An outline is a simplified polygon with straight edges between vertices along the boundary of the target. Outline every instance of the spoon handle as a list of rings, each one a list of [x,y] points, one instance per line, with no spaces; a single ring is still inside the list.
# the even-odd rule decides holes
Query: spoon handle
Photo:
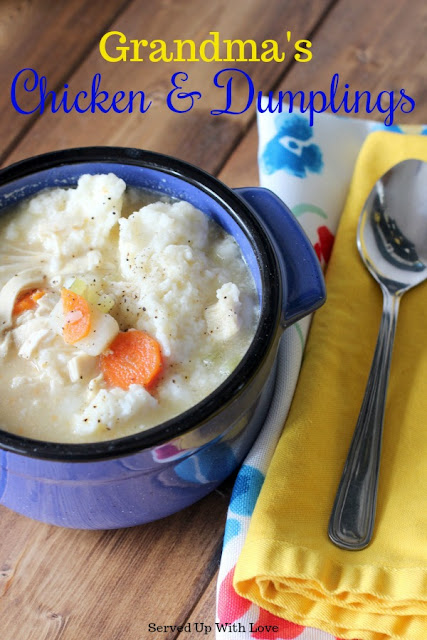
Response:
[[[382,317],[375,351],[361,408],[335,500],[329,524],[329,538],[338,546],[345,549],[356,550],[366,547],[371,539],[374,525],[384,412],[394,338],[401,295],[392,293],[382,286],[384,300]]]

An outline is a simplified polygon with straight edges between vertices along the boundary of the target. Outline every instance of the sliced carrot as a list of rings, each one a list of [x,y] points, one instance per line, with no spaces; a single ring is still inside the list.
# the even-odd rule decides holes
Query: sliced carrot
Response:
[[[109,352],[101,356],[100,363],[102,373],[107,384],[125,389],[134,383],[149,388],[153,386],[162,370],[162,358],[160,344],[145,331],[136,331],[120,332],[109,346]]]
[[[32,289],[23,292],[18,296],[15,302],[13,309],[13,315],[18,315],[28,310],[33,310],[37,305],[38,300],[45,295],[45,291],[37,289]]]
[[[91,312],[89,303],[85,298],[67,289],[63,288],[61,291],[61,296],[63,307],[64,318],[63,335],[64,341],[68,344],[73,344],[77,342],[88,335],[91,325]]]

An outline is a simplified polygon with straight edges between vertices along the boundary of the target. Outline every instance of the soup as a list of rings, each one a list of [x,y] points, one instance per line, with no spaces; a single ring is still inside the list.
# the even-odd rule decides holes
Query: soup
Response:
[[[223,382],[244,356],[254,335],[259,312],[255,284],[235,240],[207,216],[187,202],[170,200],[160,195],[125,187],[124,181],[112,174],[82,175],[76,188],[56,188],[43,191],[15,206],[3,216],[0,228],[0,422],[7,431],[46,441],[79,443],[107,440],[137,433],[174,417],[199,402]]]

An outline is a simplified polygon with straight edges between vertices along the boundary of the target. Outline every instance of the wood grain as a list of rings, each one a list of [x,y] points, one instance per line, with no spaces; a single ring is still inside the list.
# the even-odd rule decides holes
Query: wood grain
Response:
[[[189,624],[189,632],[184,630],[176,635],[179,640],[187,640],[191,637],[203,637],[204,640],[214,640],[215,636],[215,618],[216,590],[218,575],[218,570],[213,576],[209,583],[206,587],[202,596],[186,621],[186,624]],[[189,636],[188,633],[193,634]]]
[[[7,162],[14,161],[38,152],[75,146],[106,144],[147,148],[178,156],[215,173],[242,135],[255,111],[250,109],[240,116],[211,116],[210,109],[224,105],[223,92],[214,86],[212,80],[215,72],[225,67],[223,63],[190,62],[183,65],[189,76],[187,91],[200,91],[203,96],[189,113],[175,114],[166,106],[166,97],[172,87],[170,80],[173,73],[182,70],[183,63],[123,62],[113,63],[103,60],[96,46],[83,64],[67,81],[71,91],[89,90],[96,71],[102,74],[102,89],[112,94],[118,91],[142,90],[153,103],[146,113],[133,112],[124,114],[110,113],[81,114],[43,113],[29,133],[7,158]],[[227,0],[221,0],[201,4],[200,0],[155,1],[142,2],[135,1],[118,18],[112,28],[127,35],[128,40],[145,38],[149,41],[160,37],[172,47],[172,40],[191,38],[198,43],[207,38],[210,31],[219,31],[221,38],[254,38],[258,43],[270,37],[286,44],[286,23],[292,19],[292,32],[299,38],[305,38],[333,0],[291,0],[263,3],[258,0],[231,3]],[[248,72],[258,90],[269,90],[285,72],[292,60],[289,54],[284,63],[230,63]],[[234,94],[239,105],[246,104],[247,87],[241,81]]]
[[[138,640],[148,637],[148,624],[165,625],[182,624],[188,618],[194,603],[200,599],[218,565],[225,510],[230,494],[216,491],[204,500],[180,513],[160,521],[126,530],[110,531],[85,531],[65,530],[31,521],[2,508],[0,512],[2,535],[0,546],[0,618],[7,621],[7,627],[2,629],[1,640],[42,640],[46,639],[82,640],[126,638]],[[171,640],[178,634],[172,631],[157,637]]]
[[[418,44],[424,41],[427,30],[427,4],[420,1],[406,0],[399,2],[392,0],[383,0],[376,2],[369,0],[341,0],[331,11],[327,19],[316,32],[313,38],[313,60],[308,64],[294,66],[281,84],[279,89],[292,91],[305,90],[320,90],[328,92],[333,73],[339,72],[341,89],[338,93],[338,98],[342,97],[345,83],[350,85],[349,92],[370,91],[376,97],[380,91],[396,91],[398,96],[402,87],[416,102],[416,109],[407,115],[396,111],[396,124],[422,123],[427,119],[427,88],[425,80],[427,64],[427,51]],[[386,117],[377,111],[367,115],[363,102],[359,114],[350,113],[355,117],[381,121]],[[340,115],[346,115],[343,110]]]
[[[57,0],[53,2],[49,0],[3,0],[0,4],[0,85],[2,89],[0,96],[0,121],[1,157],[4,158],[11,146],[34,121],[37,116],[26,116],[17,114],[11,103],[10,88],[14,76],[22,69],[30,67],[49,78],[52,89],[62,83],[64,79],[69,76],[98,38],[128,2],[128,0],[92,0],[88,3],[84,0]],[[30,110],[32,101],[28,95],[23,94],[20,104],[23,109]]]
[[[247,186],[258,186],[259,180],[258,166],[256,161],[258,145],[257,125],[255,121],[246,135],[232,153],[222,169],[219,177],[224,183],[233,188]]]

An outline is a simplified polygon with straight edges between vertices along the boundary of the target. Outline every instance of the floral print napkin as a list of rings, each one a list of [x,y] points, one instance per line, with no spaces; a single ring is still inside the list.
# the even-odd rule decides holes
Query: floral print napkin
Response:
[[[335,233],[351,179],[356,158],[365,139],[371,132],[383,129],[396,132],[427,135],[427,126],[387,127],[372,121],[343,118],[327,114],[318,114],[312,128],[307,117],[300,113],[258,113],[260,185],[274,192],[288,205],[310,238],[321,264],[326,268],[331,252]],[[285,331],[279,348],[277,375],[273,400],[265,424],[237,476],[228,511],[217,589],[216,639],[259,640],[334,640],[333,636],[318,629],[307,628],[275,616],[236,594],[232,585],[235,566],[244,542],[253,510],[275,448],[287,416],[298,377],[310,320],[306,317]]]

